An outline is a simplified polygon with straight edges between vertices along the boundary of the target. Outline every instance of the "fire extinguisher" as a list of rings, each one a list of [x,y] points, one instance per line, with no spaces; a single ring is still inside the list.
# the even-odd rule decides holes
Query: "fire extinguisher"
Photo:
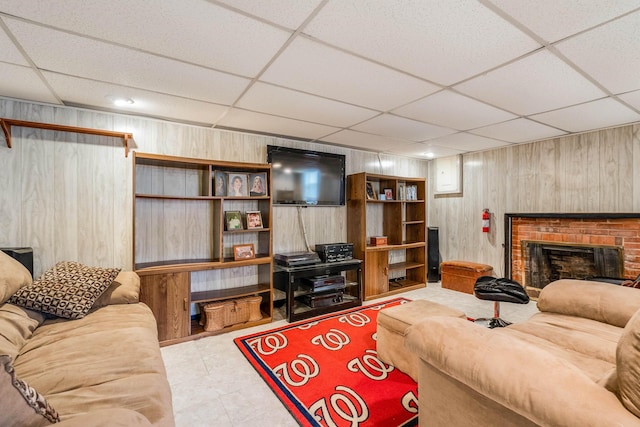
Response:
[[[490,230],[490,214],[489,209],[483,209],[482,218],[482,231],[487,234]]]

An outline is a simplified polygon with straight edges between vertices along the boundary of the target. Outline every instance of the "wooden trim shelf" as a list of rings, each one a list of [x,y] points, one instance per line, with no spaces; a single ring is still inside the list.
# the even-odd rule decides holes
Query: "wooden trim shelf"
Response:
[[[226,258],[222,261],[213,259],[209,260],[205,259],[195,260],[175,260],[147,263],[136,264],[135,270],[138,275],[165,274],[167,273],[186,272],[213,270],[234,267],[240,267],[250,265],[267,264],[271,263],[272,259],[269,255],[257,254],[255,258],[245,260],[237,261],[232,258]]]
[[[425,263],[410,262],[406,261],[408,262],[401,262],[389,264],[389,271],[394,271],[411,269],[416,268],[424,267]]]
[[[389,251],[406,249],[422,247],[426,246],[426,242],[416,242],[412,243],[408,243],[392,245],[367,246],[366,249],[367,252],[382,251]]]
[[[8,148],[12,148],[11,126],[34,128],[55,131],[86,134],[111,137],[122,138],[125,150],[125,157],[128,157],[129,151],[129,141],[133,139],[133,133],[112,131],[96,129],[62,125],[16,120],[12,119],[0,118],[0,126],[3,130]]]

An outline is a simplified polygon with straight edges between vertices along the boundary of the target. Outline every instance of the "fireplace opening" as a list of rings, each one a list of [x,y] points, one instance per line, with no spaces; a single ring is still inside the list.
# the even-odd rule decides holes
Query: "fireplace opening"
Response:
[[[577,244],[573,243],[568,244],[555,242],[523,240],[521,244],[524,255],[524,268],[525,284],[527,288],[541,289],[552,281],[566,278],[583,279],[590,277],[622,277],[623,271],[623,247],[617,246]]]

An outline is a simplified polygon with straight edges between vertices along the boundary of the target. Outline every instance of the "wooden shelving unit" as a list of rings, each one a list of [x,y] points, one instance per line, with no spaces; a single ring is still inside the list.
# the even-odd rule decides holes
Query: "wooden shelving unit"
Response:
[[[161,345],[165,345],[270,322],[273,318],[272,249],[271,223],[272,217],[272,206],[270,194],[271,168],[270,164],[239,163],[167,156],[134,152],[134,268],[141,278],[141,300],[150,306],[156,318]],[[207,332],[198,324],[200,304],[244,297],[261,295],[262,320],[233,325],[219,331]],[[214,194],[214,176],[216,172],[239,174],[262,174],[266,175],[267,195],[234,197]],[[246,229],[246,222],[241,230],[225,230],[225,211],[260,211],[263,227],[258,229]],[[233,245],[250,245],[254,246],[255,258],[234,260]]]
[[[354,243],[354,257],[363,260],[364,282],[364,299],[369,300],[427,286],[426,285],[426,205],[425,199],[426,179],[412,178],[364,173],[349,175],[347,180],[348,192],[347,212],[348,220],[348,241]],[[371,246],[369,243],[372,236],[387,236],[387,245]],[[390,200],[381,200],[377,198],[378,194],[384,193],[384,189],[391,189],[394,198]],[[407,190],[409,186],[415,190],[407,197]]]

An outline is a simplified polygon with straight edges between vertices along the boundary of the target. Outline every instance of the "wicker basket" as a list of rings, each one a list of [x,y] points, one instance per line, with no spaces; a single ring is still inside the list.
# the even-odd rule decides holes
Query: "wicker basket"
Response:
[[[260,306],[262,299],[261,295],[213,303],[204,305],[204,313],[206,317],[206,322],[204,326],[205,331],[216,331],[235,324],[251,321],[256,321],[262,319],[262,314],[260,310]]]

